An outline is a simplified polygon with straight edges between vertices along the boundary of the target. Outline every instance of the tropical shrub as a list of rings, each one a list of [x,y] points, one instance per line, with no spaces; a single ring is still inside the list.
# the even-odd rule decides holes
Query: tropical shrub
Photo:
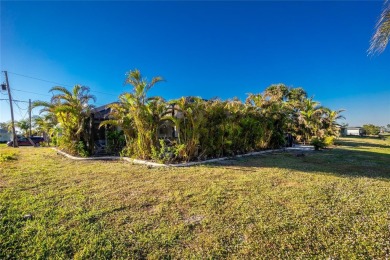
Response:
[[[161,81],[162,77],[155,77],[148,83],[137,69],[129,72],[125,83],[134,87],[132,93],[125,93],[119,96],[119,102],[111,105],[111,120],[105,121],[101,125],[116,125],[123,129],[126,145],[120,154],[132,157],[167,162],[187,161],[235,155],[261,149],[278,148],[284,146],[286,133],[290,133],[298,140],[311,143],[322,148],[333,143],[333,137],[338,133],[336,120],[340,119],[342,110],[335,111],[322,107],[319,103],[308,97],[305,91],[301,88],[290,88],[282,84],[271,85],[262,94],[250,94],[244,103],[237,99],[223,101],[219,99],[205,100],[199,97],[184,97],[166,102],[160,97],[147,97],[147,91],[156,83]],[[158,132],[160,125],[168,121],[172,123],[177,136],[168,141],[158,139]]]
[[[321,137],[315,136],[311,139],[311,143],[314,147],[316,151],[317,150],[325,148],[330,146],[334,144],[335,137],[333,136],[325,136]]]
[[[338,134],[337,120],[343,118],[340,114],[342,110],[333,111],[322,106],[312,98],[308,98],[306,92],[301,88],[291,88],[281,84],[271,85],[261,93],[248,95],[244,103],[236,98],[224,101],[219,99],[205,100],[199,97],[184,97],[167,102],[161,97],[147,97],[148,91],[157,83],[163,81],[162,77],[155,77],[148,82],[137,69],[127,73],[125,84],[132,87],[132,91],[121,94],[118,101],[109,105],[110,111],[109,119],[101,123],[99,127],[106,127],[108,131],[106,148],[109,152],[140,159],[151,159],[164,162],[188,161],[234,155],[262,149],[277,148],[284,146],[286,133],[290,133],[297,141],[310,142],[317,147],[325,147],[333,143],[334,136]],[[56,92],[50,102],[35,101],[34,106],[43,106],[44,115],[35,119],[36,130],[52,136],[52,141],[67,152],[83,156],[93,154],[92,124],[90,100],[95,100],[87,87],[77,85],[70,91],[62,87],[54,87],[49,91]],[[170,137],[168,141],[159,139],[159,130],[162,124],[174,127],[175,137]],[[114,126],[121,130],[115,130]]]
[[[160,139],[160,146],[158,147],[152,147],[152,158],[155,160],[159,162],[166,163],[170,163],[180,161],[180,158],[183,158],[183,153],[185,149],[185,145],[183,144],[179,144],[181,145],[174,143],[169,145],[164,139]]]
[[[89,94],[89,88],[84,86],[75,85],[71,91],[63,87],[59,86],[53,87],[50,91],[54,94],[50,102],[40,101],[36,101],[33,103],[33,107],[43,107],[42,112],[46,113],[55,118],[52,122],[58,122],[62,131],[62,135],[57,142],[60,147],[70,153],[81,155],[79,153],[80,149],[77,149],[77,144],[82,141],[88,154],[92,154],[94,146],[91,134],[91,111],[94,106],[88,103],[92,100],[95,101],[95,97]],[[54,128],[51,124],[50,128]]]
[[[0,153],[0,162],[4,162],[12,160],[17,160],[17,154],[14,152],[4,152]]]
[[[334,145],[335,137],[336,136],[325,136],[324,139],[324,143],[325,147],[327,147],[333,145]]]
[[[363,124],[363,129],[366,135],[378,135],[380,132],[380,127],[378,126],[376,126],[372,124],[365,124],[364,126]]]
[[[125,146],[126,145],[124,131],[122,130],[118,130],[114,129],[112,130],[110,129],[107,134],[107,138],[106,151],[111,154],[118,154]]]
[[[314,137],[311,139],[311,143],[314,147],[316,151],[317,150],[321,149],[325,147],[324,139],[320,137]]]
[[[87,157],[89,156],[89,152],[87,150],[85,145],[83,141],[79,141],[76,145],[76,150],[79,155],[83,157]]]

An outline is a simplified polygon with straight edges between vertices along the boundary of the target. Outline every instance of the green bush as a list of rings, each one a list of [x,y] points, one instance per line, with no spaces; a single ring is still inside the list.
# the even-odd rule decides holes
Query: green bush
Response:
[[[0,162],[10,161],[13,160],[17,160],[16,155],[16,153],[12,152],[2,152],[4,153],[0,153]]]
[[[317,137],[313,137],[311,140],[311,144],[314,146],[315,150],[318,150],[324,148],[325,146],[323,138]]]
[[[334,141],[335,137],[331,136],[327,136],[323,137],[313,137],[311,140],[311,144],[314,146],[315,150],[323,149],[324,148],[334,144]]]
[[[81,156],[82,157],[88,157],[89,155],[89,153],[83,141],[79,141],[76,145],[77,154]]]
[[[132,145],[130,144],[129,144],[123,148],[119,153],[120,156],[123,157],[134,157],[134,149]]]
[[[107,140],[106,149],[107,153],[112,154],[117,154],[125,147],[126,143],[124,133],[123,131],[116,130],[112,130],[108,132],[107,136]]]
[[[325,147],[326,147],[330,146],[334,144],[335,137],[333,136],[326,136],[324,139],[324,143]]]
[[[166,140],[160,139],[160,145],[158,148],[152,147],[152,158],[157,161],[163,163],[171,163],[180,160],[184,154],[185,146],[184,144],[180,144],[172,143],[171,145],[167,145],[165,141]]]
[[[376,126],[372,124],[366,124],[368,125],[363,125],[363,128],[365,132],[365,134],[370,135],[378,135],[380,132],[380,127],[378,126]]]

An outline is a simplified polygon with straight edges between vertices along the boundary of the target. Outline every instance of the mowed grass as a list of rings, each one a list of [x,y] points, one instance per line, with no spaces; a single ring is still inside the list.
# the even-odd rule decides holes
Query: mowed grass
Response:
[[[50,258],[55,259],[150,258],[198,259],[203,258],[234,258],[238,259],[259,258],[342,258],[346,259],[361,258],[389,259],[390,255],[390,142],[372,138],[342,138],[334,148],[317,152],[307,152],[302,156],[297,156],[297,152],[283,152],[236,160],[231,160],[212,165],[184,168],[150,168],[119,161],[106,161],[82,162],[65,159],[49,148],[22,147],[17,149],[0,146],[0,154],[13,153],[14,159],[0,161],[0,259]]]

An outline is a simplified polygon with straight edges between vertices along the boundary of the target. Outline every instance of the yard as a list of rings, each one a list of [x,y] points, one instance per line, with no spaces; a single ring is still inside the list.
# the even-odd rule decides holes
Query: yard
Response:
[[[57,155],[54,149],[23,147],[16,149],[0,146],[0,259],[51,258],[61,259],[142,258],[294,258],[370,258],[383,259],[390,258],[390,140],[356,137],[339,139],[336,146],[325,151],[307,152],[303,156],[297,152],[283,152],[226,161],[216,164],[185,168],[150,168],[119,161],[73,161]]]

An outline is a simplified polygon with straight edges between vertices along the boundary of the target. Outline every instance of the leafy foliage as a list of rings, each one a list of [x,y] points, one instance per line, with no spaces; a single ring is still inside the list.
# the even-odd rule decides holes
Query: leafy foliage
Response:
[[[79,155],[83,157],[87,157],[89,156],[89,152],[88,152],[84,143],[85,142],[79,141],[76,145],[76,150]]]
[[[315,150],[318,150],[329,146],[334,144],[334,138],[333,136],[317,137],[317,136],[311,139],[311,143],[315,148]]]
[[[4,162],[13,160],[17,160],[17,153],[13,152],[3,152],[3,150],[0,154],[0,162]]]
[[[28,132],[30,128],[30,123],[28,119],[22,119],[18,121],[15,121],[15,126],[19,128],[21,130],[21,134],[24,136],[27,136],[28,134]]]
[[[378,135],[380,132],[380,127],[378,126],[376,126],[372,124],[365,124],[364,126],[363,124],[363,129],[365,132],[365,134],[370,135]]]
[[[119,98],[119,102],[111,105],[111,119],[102,123],[101,126],[116,125],[123,129],[126,142],[126,148],[122,154],[133,157],[144,159],[152,158],[159,161],[169,162],[198,160],[240,154],[256,150],[282,147],[285,143],[285,134],[290,133],[299,141],[308,142],[315,136],[322,139],[338,135],[338,126],[336,121],[343,118],[340,114],[342,110],[333,111],[322,106],[311,98],[307,98],[306,92],[301,88],[290,88],[282,84],[271,85],[262,94],[250,94],[244,103],[237,99],[223,101],[219,99],[205,100],[199,97],[184,97],[166,102],[160,97],[148,97],[146,92],[157,83],[162,81],[162,77],[155,77],[149,83],[137,69],[129,72],[125,83],[134,87],[132,93],[123,93]],[[161,125],[166,124],[167,120],[171,124],[176,136],[171,138],[169,143],[159,140],[158,132]]]
[[[382,53],[385,49],[388,43],[390,35],[390,2],[386,0],[383,7],[383,10],[379,19],[376,25],[376,30],[370,41],[370,46],[368,50],[368,55],[373,55]]]
[[[344,110],[333,111],[322,106],[312,98],[308,98],[306,92],[301,88],[293,88],[280,84],[271,85],[261,93],[249,94],[244,103],[236,98],[228,100],[213,99],[205,100],[199,97],[184,97],[167,102],[161,97],[148,97],[148,91],[164,79],[160,76],[154,77],[149,81],[143,77],[140,71],[136,69],[127,73],[125,84],[132,87],[132,91],[120,94],[118,102],[108,105],[110,112],[109,119],[99,125],[108,129],[109,144],[105,144],[109,151],[136,158],[172,162],[199,160],[224,156],[231,156],[261,149],[278,148],[284,146],[286,133],[291,134],[299,142],[309,142],[314,136],[323,139],[338,135],[338,120],[343,118],[340,113]],[[34,120],[40,131],[53,134],[55,128],[58,134],[53,141],[69,152],[85,156],[93,153],[93,144],[91,136],[92,121],[90,117],[92,106],[87,102],[94,100],[87,87],[77,85],[70,91],[62,87],[54,87],[50,90],[57,93],[50,102],[35,101],[34,106],[42,106],[46,116]],[[162,142],[158,132],[163,127],[172,129],[173,136],[169,136],[169,142]]]
[[[159,97],[147,98],[147,92],[157,83],[163,80],[161,77],[155,77],[149,82],[143,77],[139,70],[135,69],[127,74],[125,84],[133,87],[133,93],[124,93],[120,95],[118,104],[110,105],[112,120],[102,123],[100,126],[111,124],[120,126],[123,129],[127,145],[126,150],[127,155],[137,157],[143,159],[150,159],[152,154],[152,148],[158,146],[158,135],[157,133],[162,113],[164,112],[165,106],[165,101]]]
[[[64,149],[71,153],[76,154],[81,150],[76,148],[78,147],[81,141],[90,155],[93,150],[93,145],[90,131],[91,127],[89,125],[91,124],[90,119],[91,109],[94,107],[88,103],[92,100],[95,101],[95,97],[89,94],[89,88],[84,86],[75,85],[71,91],[61,86],[55,86],[49,91],[55,93],[51,99],[51,102],[40,101],[36,101],[33,103],[33,107],[44,107],[41,111],[47,113],[47,118],[46,122],[41,122],[43,127],[54,128],[51,123],[58,122],[62,135],[58,143]]]

